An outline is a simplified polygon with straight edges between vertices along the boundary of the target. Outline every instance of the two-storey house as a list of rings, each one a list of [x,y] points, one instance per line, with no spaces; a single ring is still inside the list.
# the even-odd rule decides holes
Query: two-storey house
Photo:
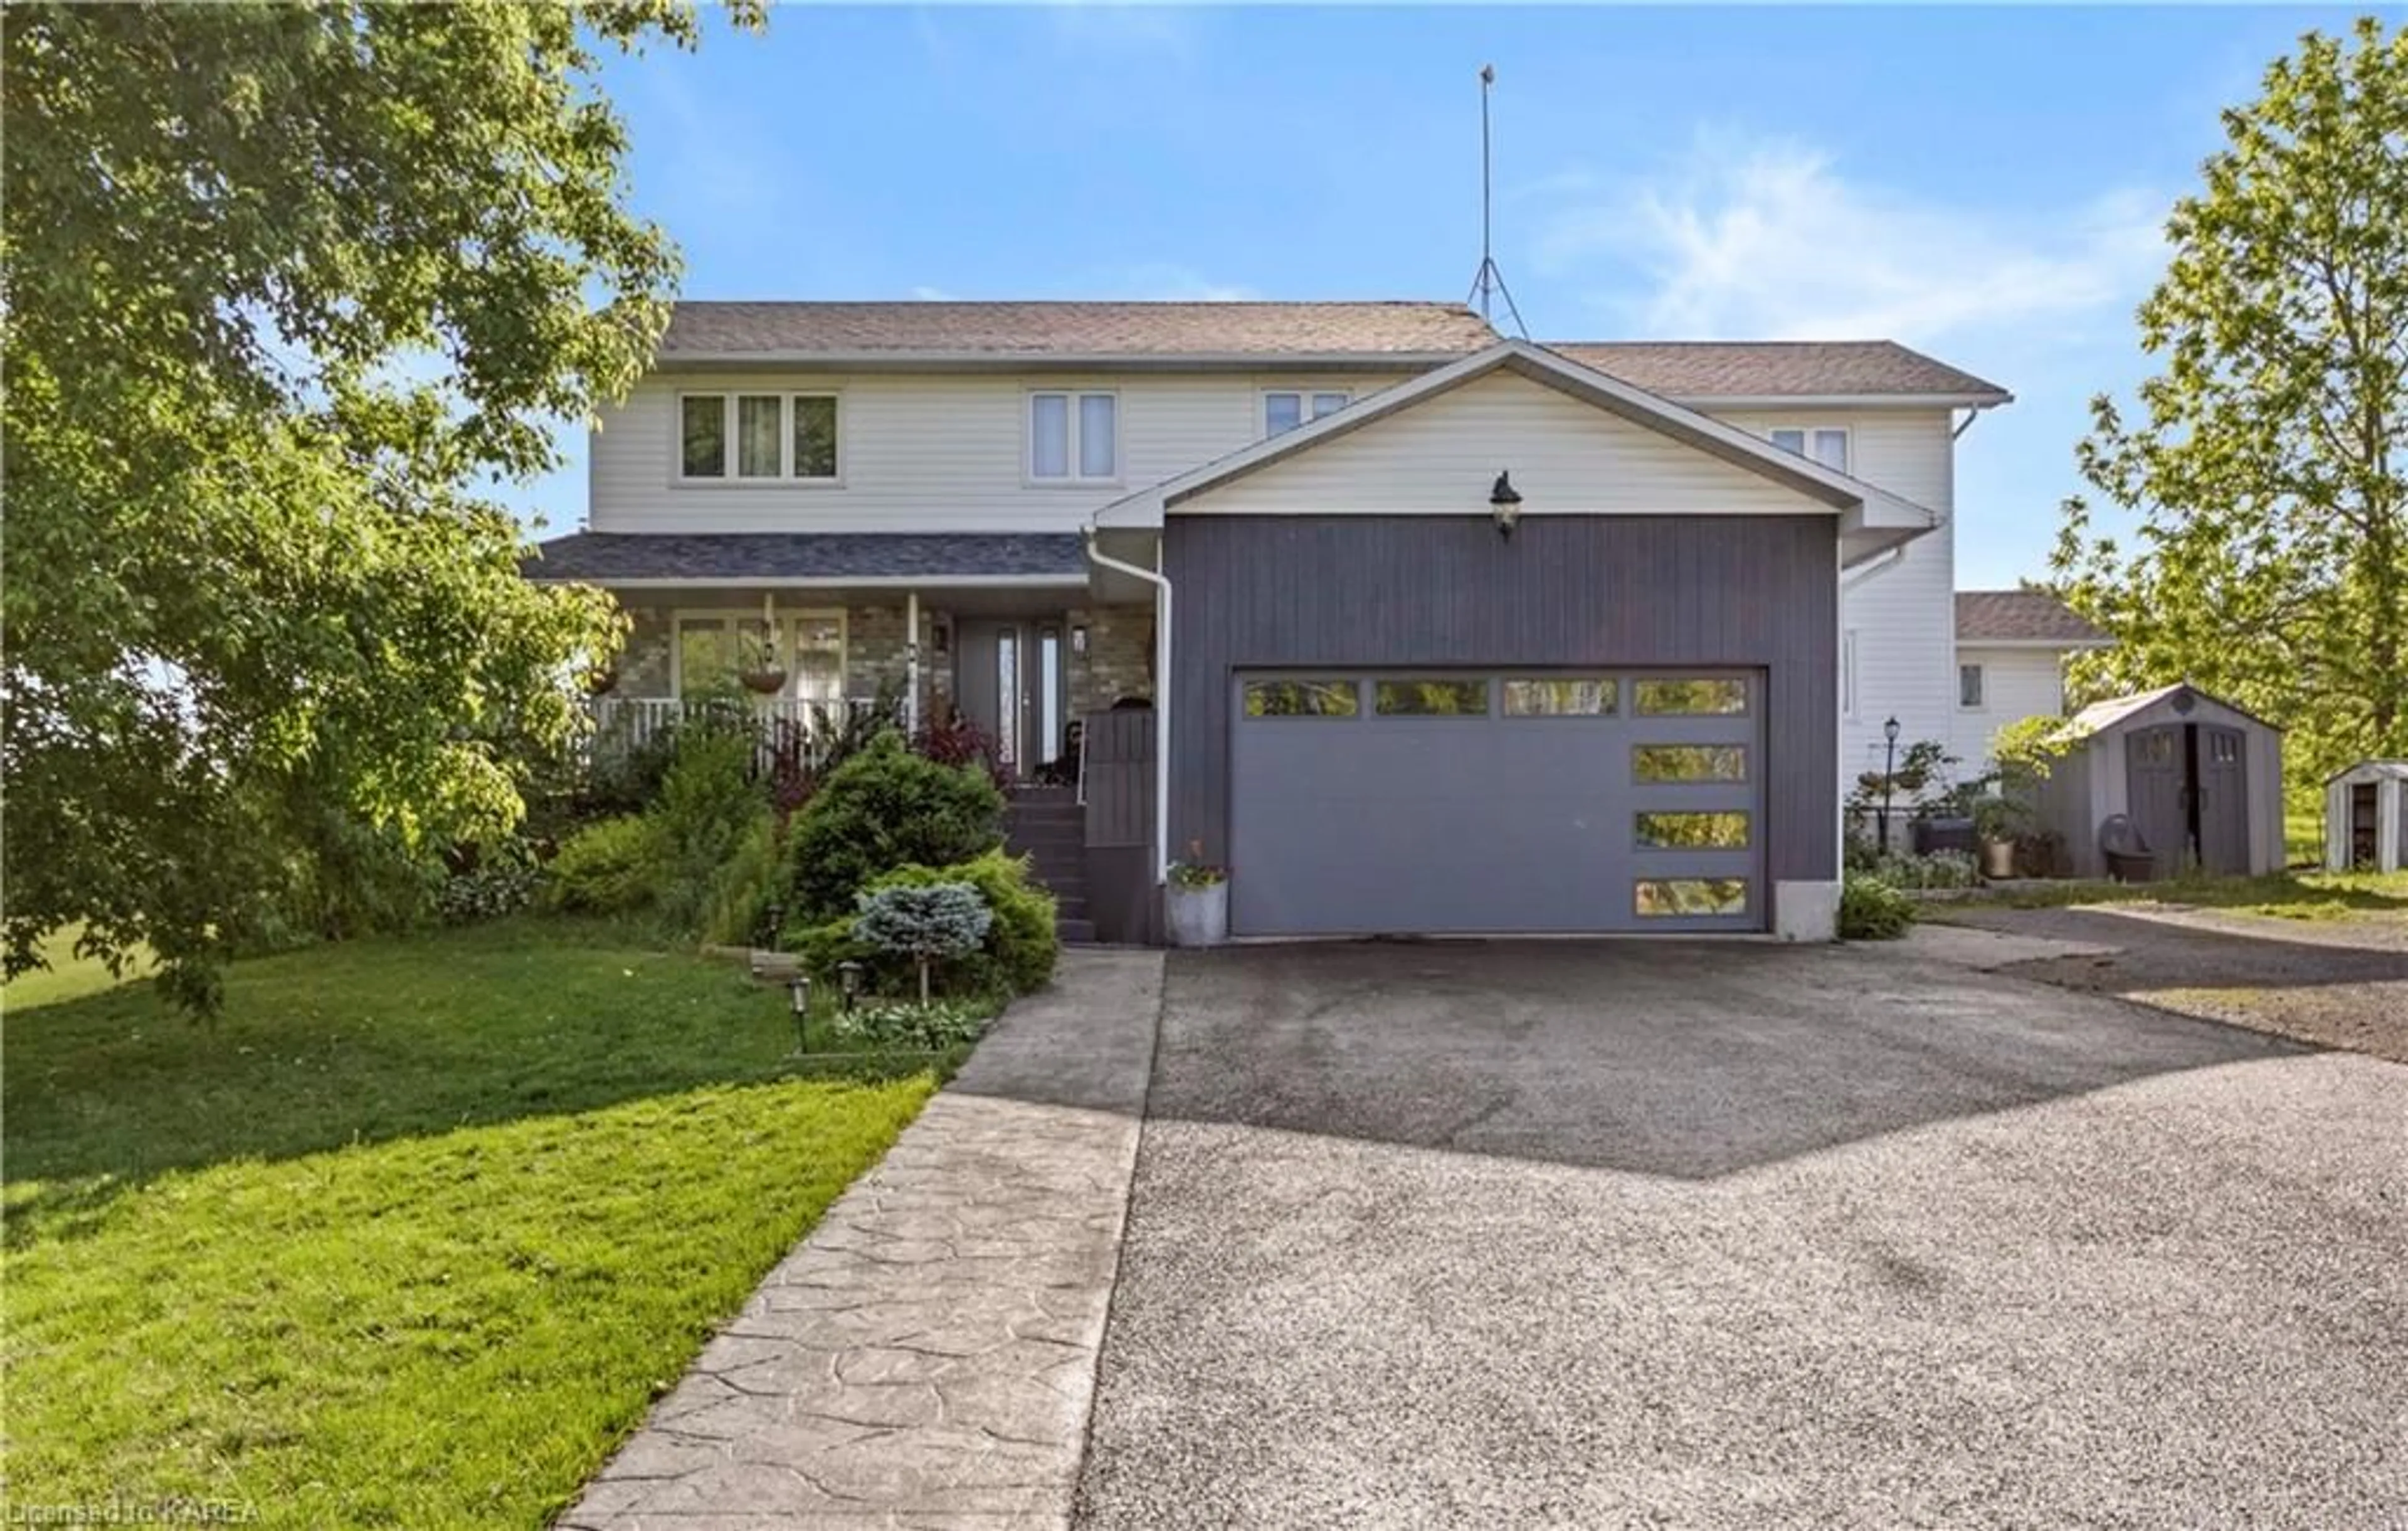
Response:
[[[1828,937],[1837,896],[1842,784],[1878,759],[1888,717],[1911,738],[1960,736],[1951,523],[1954,440],[2005,391],[1894,344],[1538,345],[1503,339],[1463,306],[1422,303],[681,303],[652,374],[594,432],[587,529],[542,545],[530,575],[608,586],[633,615],[634,636],[605,711],[666,718],[697,687],[751,665],[783,674],[783,709],[896,694],[910,720],[957,712],[982,727],[1013,773],[1078,778],[1100,932],[1146,937],[1166,862],[1190,852],[1230,866],[1238,934],[1765,929]]]

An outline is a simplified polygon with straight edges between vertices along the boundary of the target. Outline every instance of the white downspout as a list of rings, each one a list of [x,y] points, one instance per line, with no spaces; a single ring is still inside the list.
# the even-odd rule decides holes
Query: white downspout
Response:
[[[1167,880],[1170,860],[1168,855],[1170,787],[1170,710],[1168,705],[1170,686],[1172,642],[1172,586],[1166,575],[1108,556],[1097,548],[1096,529],[1091,526],[1083,530],[1085,551],[1091,562],[1102,567],[1136,578],[1155,587],[1157,596],[1155,683],[1156,747],[1155,859],[1158,883]]]
[[[921,654],[920,636],[921,613],[917,590],[907,592],[906,692],[904,715],[907,735],[917,735],[920,723]]]

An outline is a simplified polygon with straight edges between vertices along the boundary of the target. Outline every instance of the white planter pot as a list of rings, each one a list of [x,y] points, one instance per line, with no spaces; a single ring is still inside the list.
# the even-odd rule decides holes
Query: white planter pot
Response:
[[[1166,916],[1170,944],[1184,947],[1219,945],[1227,938],[1228,883],[1225,881],[1197,889],[1166,886]]]

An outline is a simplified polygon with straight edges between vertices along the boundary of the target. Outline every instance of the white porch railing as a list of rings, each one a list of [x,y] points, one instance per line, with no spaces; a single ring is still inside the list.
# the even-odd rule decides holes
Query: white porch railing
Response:
[[[868,697],[817,701],[782,697],[746,698],[761,737],[766,765],[783,743],[829,738],[857,720],[877,714],[882,704]],[[590,700],[595,725],[591,747],[597,751],[613,752],[638,750],[680,725],[688,714],[688,703],[675,699],[630,698],[605,695]],[[697,705],[725,707],[726,702]]]

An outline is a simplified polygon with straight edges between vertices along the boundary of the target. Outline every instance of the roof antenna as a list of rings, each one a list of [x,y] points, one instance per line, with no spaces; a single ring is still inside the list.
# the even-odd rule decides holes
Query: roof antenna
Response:
[[[1501,295],[1515,330],[1525,341],[1528,338],[1526,327],[1491,252],[1491,215],[1490,93],[1497,76],[1492,64],[1484,64],[1480,70],[1482,145],[1482,259],[1467,300],[1476,303],[1484,321],[1493,322],[1493,299]]]

